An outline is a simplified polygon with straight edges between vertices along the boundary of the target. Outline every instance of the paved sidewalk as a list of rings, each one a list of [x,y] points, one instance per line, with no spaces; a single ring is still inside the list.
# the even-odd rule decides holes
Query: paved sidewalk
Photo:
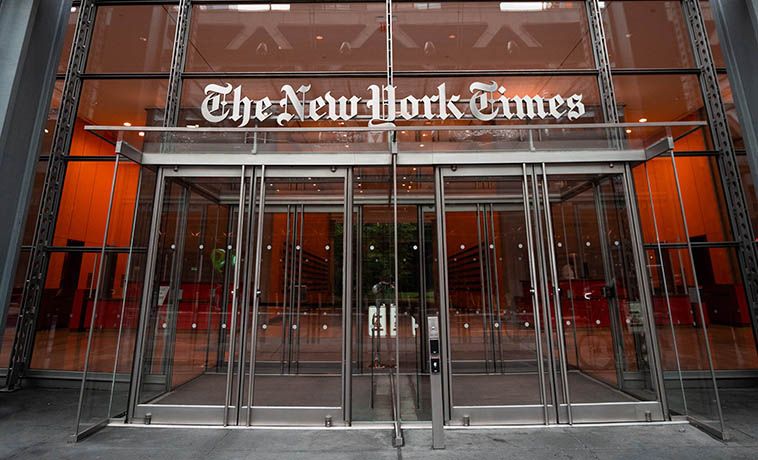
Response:
[[[277,430],[171,429],[152,427],[107,427],[79,444],[69,444],[67,440],[71,432],[76,399],[72,391],[35,389],[0,395],[0,458],[35,459],[178,459],[328,459],[332,460],[355,459],[461,459],[482,458],[527,460],[532,459],[728,459],[758,459],[758,428],[743,421],[733,440],[725,443],[714,439],[690,425],[592,427],[478,430],[446,430],[447,449],[436,451],[430,449],[431,439],[429,430],[405,430],[406,446],[401,449],[391,448],[391,430]],[[741,415],[755,416],[755,411]]]

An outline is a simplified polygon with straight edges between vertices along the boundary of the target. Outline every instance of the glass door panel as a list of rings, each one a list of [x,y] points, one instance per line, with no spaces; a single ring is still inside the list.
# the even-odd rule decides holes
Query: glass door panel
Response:
[[[658,420],[663,418],[653,366],[656,360],[651,358],[650,325],[646,317],[648,307],[642,299],[634,246],[641,244],[632,237],[629,209],[624,188],[623,173],[601,167],[563,174],[560,167],[534,168],[534,178],[544,213],[540,218],[550,233],[543,243],[547,253],[551,324],[555,326],[558,343],[553,352],[556,359],[557,386],[563,390],[564,405],[558,419],[571,422],[638,420]],[[594,409],[586,411],[588,405],[596,405]]]
[[[545,393],[539,311],[534,300],[534,270],[524,192],[524,180],[520,170],[504,171],[502,176],[493,175],[492,169],[482,175],[472,170],[443,175],[444,203],[446,262],[448,285],[449,335],[451,359],[452,415],[453,423],[486,423],[496,421],[508,423],[543,423],[545,419]]]
[[[239,320],[238,307],[239,268],[243,263],[241,232],[246,215],[239,216],[241,200],[250,187],[249,181],[241,169],[226,170],[209,173],[190,168],[186,171],[164,171],[157,196],[161,198],[157,221],[153,223],[153,233],[148,276],[152,276],[143,307],[143,336],[139,351],[141,360],[138,391],[136,417],[152,414],[153,420],[183,423],[195,423],[191,416],[172,420],[160,407],[178,407],[191,412],[191,406],[210,406],[222,410],[228,397],[230,351]],[[205,423],[222,423],[220,412],[211,417],[200,418]]]
[[[569,168],[525,165],[518,169],[470,168],[443,172],[446,259],[442,265],[447,272],[447,306],[449,313],[450,378],[452,407],[450,418],[452,424],[521,423],[571,423],[634,420],[659,420],[663,418],[650,337],[649,313],[638,271],[641,244],[634,237],[624,174],[608,166]]]
[[[249,299],[251,345],[248,349],[247,363],[252,363],[252,384],[247,379],[245,399],[252,407],[247,421],[252,424],[324,424],[327,417],[335,424],[342,420],[343,380],[343,341],[345,213],[345,170],[316,170],[299,173],[293,170],[268,169],[257,181],[258,218],[256,234],[257,272],[251,281],[256,287]]]

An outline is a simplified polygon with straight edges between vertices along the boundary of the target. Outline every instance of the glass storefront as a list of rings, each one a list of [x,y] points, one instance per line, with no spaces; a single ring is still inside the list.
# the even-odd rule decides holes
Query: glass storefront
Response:
[[[701,83],[702,77],[680,1],[543,2],[231,3],[212,1],[97,4],[75,99],[65,99],[61,74],[40,162],[39,194],[50,155],[62,155],[66,170],[59,194],[28,366],[32,376],[76,375],[83,380],[78,431],[123,414],[131,422],[238,425],[428,424],[432,419],[432,371],[427,317],[440,318],[444,418],[447,425],[552,424],[665,420],[684,414],[720,431],[719,381],[732,385],[755,379],[758,357],[739,252]],[[218,123],[206,116],[210,85],[239,87],[250,104],[251,123],[241,127],[239,112]],[[481,98],[529,98],[510,118],[474,116],[473,82],[503,89]],[[297,117],[281,127],[276,118],[300,102],[307,113],[318,112],[326,96],[359,99],[352,118]],[[32,217],[24,241],[11,314],[24,302],[26,268],[38,242]],[[369,85],[393,86],[395,99],[381,98],[381,114],[416,111],[392,125],[374,123]],[[738,159],[744,151],[727,77],[719,66],[721,90]],[[54,149],[53,132],[61,104],[75,115],[64,148]],[[10,360],[17,317],[7,322],[0,358]],[[572,120],[556,107],[579,94],[583,111]],[[279,103],[284,85],[310,88],[288,105]],[[271,117],[255,120],[262,99],[269,97]],[[460,97],[443,106],[441,88]],[[233,93],[213,110],[232,110]],[[745,164],[744,189],[753,190]],[[599,70],[607,53],[607,79]],[[77,39],[72,21],[69,44]],[[36,216],[41,197],[29,211]]]

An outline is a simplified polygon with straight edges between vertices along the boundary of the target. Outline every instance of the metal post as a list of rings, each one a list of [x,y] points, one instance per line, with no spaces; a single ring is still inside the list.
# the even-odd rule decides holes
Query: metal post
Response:
[[[448,286],[447,247],[445,239],[446,229],[445,223],[444,182],[444,175],[440,167],[435,167],[435,181],[434,185],[435,191],[436,221],[437,235],[439,242],[437,246],[439,297],[440,331],[442,368],[443,404],[444,421],[450,420],[452,410],[451,367],[450,359],[449,330],[449,307]]]
[[[244,198],[239,204],[239,213],[244,216],[247,210],[248,217],[243,219],[246,226],[245,231],[244,258],[239,253],[236,260],[240,261],[245,260],[244,271],[242,278],[241,314],[242,322],[240,328],[240,341],[238,361],[237,390],[235,397],[235,423],[240,424],[240,413],[243,403],[244,382],[246,363],[246,351],[250,318],[250,275],[255,254],[253,250],[253,224],[255,193],[254,183],[255,179],[255,171],[253,167],[248,181],[243,179],[243,184],[247,183],[248,195],[247,199],[250,207],[246,207]],[[244,179],[246,175],[243,167],[242,175]]]
[[[166,109],[164,117],[164,127],[177,126],[179,116],[180,102],[182,83],[182,75],[184,68],[186,54],[186,50],[189,37],[189,26],[192,7],[191,0],[180,0],[178,10],[177,23],[175,31],[174,41],[166,100]]]
[[[546,349],[548,372],[551,396],[556,421],[560,422],[560,400],[558,396],[556,381],[557,374],[555,370],[554,341],[554,325],[551,319],[551,308],[547,275],[547,265],[545,253],[545,242],[542,213],[540,203],[536,172],[531,166],[531,179],[530,183],[531,189],[531,194],[534,204],[534,239],[538,266],[537,273],[542,274],[537,277],[539,298],[543,306],[542,311],[546,342]]]
[[[265,212],[265,166],[261,166],[260,171],[260,188],[258,194],[259,205],[258,208],[255,251],[258,256],[259,261],[256,263],[253,278],[253,295],[252,322],[251,327],[252,333],[250,349],[250,380],[248,386],[248,410],[246,416],[246,425],[250,426],[252,422],[252,415],[254,403],[254,391],[256,364],[257,341],[259,309],[261,293],[260,290],[260,282],[262,258],[260,255],[262,251],[263,237],[263,231]],[[251,203],[252,209],[254,209],[255,202]],[[254,180],[251,186],[255,186]]]
[[[734,240],[738,243],[737,254],[753,325],[755,343],[758,347],[758,256],[751,223],[741,182],[739,168],[729,131],[727,118],[720,92],[717,74],[706,32],[699,0],[683,0],[682,4],[692,40],[693,48],[700,71],[700,82],[714,147],[718,153],[717,157],[725,201],[727,206]]]
[[[151,230],[149,234],[148,251],[145,264],[141,306],[139,315],[138,330],[136,339],[132,369],[132,378],[129,393],[129,400],[127,410],[127,420],[132,419],[136,406],[139,401],[139,396],[144,369],[142,365],[144,360],[146,329],[147,331],[153,298],[153,291],[155,280],[155,268],[157,253],[157,247],[160,236],[159,234],[165,188],[164,171],[161,167],[156,177],[156,185],[154,193]]]
[[[611,123],[619,123],[619,117],[615,99],[615,94],[611,72],[611,68],[610,64],[602,19],[602,14],[598,0],[585,0],[585,4],[589,24],[589,28],[595,62],[595,67],[598,73],[599,94],[601,100],[601,104],[605,121]],[[608,131],[611,148],[621,148],[619,131],[609,127]]]
[[[353,169],[348,167],[344,181],[343,254],[342,306],[343,350],[342,375],[343,389],[342,396],[343,418],[346,425],[350,427],[352,419],[352,315],[353,303],[352,299],[353,291],[353,223],[353,188],[352,179]]]
[[[522,183],[523,207],[525,218],[525,222],[527,242],[527,249],[529,261],[530,285],[530,296],[532,300],[532,304],[534,323],[535,342],[537,358],[537,367],[539,374],[539,387],[543,411],[544,423],[549,424],[549,415],[547,407],[548,403],[545,381],[544,364],[544,358],[542,346],[542,332],[538,294],[537,268],[536,267],[533,228],[529,196],[527,169],[526,164],[522,164]]]
[[[432,421],[432,445],[433,449],[445,449],[444,436],[444,415],[442,399],[442,384],[441,371],[442,367],[440,334],[439,323],[439,317],[430,315],[427,319],[427,331],[429,350],[430,385],[431,393]]]
[[[558,346],[560,371],[562,375],[562,387],[564,400],[566,404],[567,410],[568,423],[573,424],[567,368],[561,304],[560,297],[560,290],[558,279],[554,237],[549,195],[548,180],[545,162],[541,164],[542,173],[542,186],[544,201],[544,216],[546,224],[546,229],[545,234],[547,238],[546,244],[549,263],[550,276],[553,281],[553,291],[556,329],[556,339]]]
[[[232,394],[232,381],[234,365],[234,359],[236,344],[237,320],[239,305],[239,295],[240,265],[243,235],[244,218],[245,176],[245,166],[242,166],[241,172],[239,200],[240,206],[238,210],[238,216],[237,225],[234,233],[236,238],[234,255],[229,254],[229,263],[234,262],[234,273],[233,277],[231,317],[229,330],[230,338],[228,347],[229,355],[227,364],[226,387],[224,407],[223,422],[224,427],[228,425],[228,413],[231,402]]]
[[[625,384],[624,375],[625,367],[622,320],[621,315],[620,303],[617,294],[618,288],[613,267],[613,260],[610,251],[610,243],[608,239],[608,231],[606,223],[607,213],[601,194],[600,184],[594,182],[591,190],[593,194],[596,220],[598,224],[598,234],[600,242],[601,255],[603,262],[603,272],[606,287],[611,287],[607,292],[612,298],[606,297],[609,309],[609,316],[612,344],[614,351],[617,384],[620,389],[624,389]],[[641,361],[640,368],[645,365]],[[574,330],[577,322],[574,322]],[[580,366],[579,360],[576,366]]]
[[[647,270],[647,259],[643,244],[643,238],[637,204],[631,167],[627,164],[623,175],[624,189],[630,226],[630,238],[638,274],[637,278],[638,288],[640,292],[640,300],[644,299],[644,306],[642,310],[645,315],[645,324],[650,350],[649,356],[653,361],[651,368],[655,370],[655,383],[661,400],[664,418],[668,419],[669,415],[668,399],[665,386],[658,336],[655,332],[655,323],[652,293],[652,271]],[[655,238],[659,260],[661,264],[661,278],[666,298],[666,307],[677,370],[682,391],[682,399],[686,407],[680,361],[680,357],[671,309],[670,299],[660,242],[658,226],[647,167],[643,166],[645,170],[645,175],[650,203],[653,226],[655,230]]]
[[[392,325],[391,304],[389,310],[388,334],[391,335],[394,326],[395,332],[395,364],[394,401],[395,411],[393,447],[401,447],[405,444],[401,426],[400,361],[399,292],[400,287],[398,253],[398,211],[397,176],[397,153],[393,151],[392,158],[392,174],[393,234],[394,268],[394,284],[393,288],[394,293],[393,300],[396,313],[394,316],[394,323]],[[391,4],[391,0],[387,1]]]

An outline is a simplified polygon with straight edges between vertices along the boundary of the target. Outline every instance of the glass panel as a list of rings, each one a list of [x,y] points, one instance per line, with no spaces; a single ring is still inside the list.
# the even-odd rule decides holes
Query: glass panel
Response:
[[[592,176],[548,176],[556,260],[560,290],[561,312],[568,365],[569,394],[572,403],[608,402],[626,402],[638,400],[655,400],[657,396],[652,380],[647,333],[639,290],[622,179],[618,174],[603,180]]]
[[[654,311],[669,408],[675,414],[687,415],[722,432],[723,428],[715,384],[711,374],[713,370],[709,357],[707,332],[702,321],[704,314],[692,272],[693,262],[687,249],[662,248],[654,246],[647,251],[648,268],[652,281]]]
[[[394,209],[391,202],[393,174],[390,167],[356,168],[353,183],[355,206],[355,265],[356,305],[353,320],[353,402],[352,411],[354,421],[394,421],[393,404],[399,404],[399,419],[406,421],[431,420],[426,317],[439,314],[439,293],[437,289],[436,224],[433,205],[425,204],[433,200],[434,181],[432,167],[397,167],[397,192],[400,203],[397,209],[397,251],[398,275],[395,283]],[[399,301],[395,306],[395,287]]]
[[[752,223],[754,235],[758,235],[758,189],[756,189],[756,184],[754,180],[754,176],[751,172],[747,154],[737,154],[737,161],[740,173],[741,183],[745,194],[748,211]]]
[[[506,177],[446,178],[444,183],[448,282],[448,298],[450,314],[450,338],[453,404],[457,406],[542,404],[537,348],[539,341],[535,330],[536,314],[531,291],[530,264],[521,176]]]
[[[397,195],[402,201],[397,213],[398,245],[398,280],[397,343],[400,353],[400,360],[398,366],[400,417],[402,421],[431,420],[431,391],[429,386],[427,316],[439,315],[436,264],[437,256],[436,217],[433,204],[422,206],[419,201],[430,203],[434,200],[434,184],[433,167],[409,167],[397,167]],[[390,234],[395,230],[390,227]]]
[[[78,7],[71,7],[71,13],[69,16],[68,21],[64,35],[62,49],[57,71],[58,74],[63,74],[66,70],[71,52],[78,14]]]
[[[74,156],[78,155],[93,156],[114,154],[115,137],[110,139],[113,143],[107,142],[84,130],[85,125],[134,126],[159,126],[163,124],[164,110],[166,100],[167,82],[163,80],[139,80],[135,79],[123,80],[109,80],[86,80],[83,84],[74,129],[74,133],[69,154]],[[137,150],[142,150],[141,136],[128,139]]]
[[[298,71],[383,70],[386,64],[385,40],[384,3],[341,3],[335,4],[323,3],[200,5],[193,6],[189,45],[185,71],[211,72]]]
[[[355,283],[356,287],[355,312],[353,319],[352,414],[353,421],[393,421],[393,387],[396,364],[397,328],[397,309],[394,304],[395,256],[393,217],[393,208],[388,199],[392,194],[392,169],[388,167],[355,168],[353,186],[355,205]],[[409,209],[404,214],[409,222],[415,212]],[[413,233],[412,224],[407,227],[409,233]],[[403,383],[410,383],[405,378]]]
[[[732,139],[733,145],[735,149],[743,150],[746,148],[743,137],[741,124],[734,101],[733,94],[727,74],[718,74],[720,90]]]
[[[695,66],[688,30],[684,18],[682,7],[680,1],[612,1],[600,3],[606,7],[601,7],[603,23],[611,66],[619,68],[691,68]]]
[[[96,247],[102,246],[102,239],[104,234],[110,194],[114,172],[115,161],[102,161],[100,162],[69,162],[65,177],[52,244],[56,246],[73,246]],[[136,179],[132,179],[130,187],[136,188]]]
[[[95,286],[98,263],[100,256],[99,252],[85,252],[74,251],[50,253],[49,264],[36,325],[34,348],[30,368],[49,370],[79,371],[83,369],[89,329],[87,319],[91,317],[91,310],[95,294]],[[100,236],[102,245],[102,232]]]
[[[169,5],[147,5],[111,6],[103,5],[98,7],[86,68],[86,73],[167,72],[170,68],[178,7]]]
[[[702,156],[694,157],[686,157],[676,156],[676,170],[674,170],[670,157],[662,157],[647,162],[644,168],[635,168],[635,177],[637,193],[640,199],[641,223],[645,242],[683,242],[689,236],[692,241],[709,242],[728,241],[732,239],[730,226],[721,188],[721,183],[715,158]],[[680,207],[680,200],[677,179],[680,187],[682,201],[686,215],[688,235],[686,235]]]
[[[706,314],[696,266],[710,267],[710,261],[701,251],[696,257],[687,247],[665,246],[667,236],[686,242],[693,234],[686,235],[680,218],[676,217],[682,215],[671,158],[663,157],[636,167],[635,178],[641,210],[646,206],[655,207],[657,216],[661,207],[656,192],[639,194],[641,190],[654,190],[654,181],[660,181],[662,171],[670,177],[672,197],[668,216],[679,219],[674,226],[676,234],[672,236],[666,213],[645,223],[644,214],[642,218],[645,240],[652,243],[647,245],[647,267],[651,280],[654,314],[661,353],[661,359],[669,408],[675,414],[688,415],[720,432],[724,430],[713,369],[707,326],[704,321]],[[686,212],[688,223],[690,214]]]
[[[633,173],[640,217],[640,223],[644,242],[677,242],[686,241],[686,237],[674,171],[670,157],[657,157],[633,169]]]
[[[140,402],[151,401],[160,404],[184,404],[223,405],[225,400],[225,386],[233,302],[231,294],[235,270],[242,260],[236,253],[237,235],[237,205],[239,201],[240,177],[203,177],[205,178],[166,179],[158,242],[153,290],[149,304],[146,344],[143,357],[143,375],[139,398]]]
[[[394,3],[393,48],[396,70],[496,70],[529,69],[573,69],[594,67],[584,2],[459,2],[417,3]]]
[[[47,119],[45,125],[40,145],[40,155],[48,155],[51,153],[54,133],[58,117],[63,89],[63,80],[56,80],[54,87]]]
[[[121,414],[125,411],[130,378],[137,319],[139,315],[139,303],[142,281],[139,268],[144,261],[144,252],[138,247],[126,252],[106,252],[98,265],[95,295],[87,319],[89,332],[87,349],[89,360],[87,364],[87,374],[83,376],[77,434],[90,427]],[[135,212],[135,206],[138,199],[136,188],[130,188],[128,197],[123,193],[115,193],[111,206],[111,222],[121,209],[129,209],[128,228],[123,236],[128,243],[143,244],[138,233],[133,241],[131,232],[133,219],[141,219],[152,206],[150,198],[144,204],[149,208],[140,213]],[[138,166],[125,160],[119,167],[116,179],[117,184],[122,174],[128,177],[139,171]],[[143,197],[153,191],[154,174],[146,169],[143,184],[147,193],[142,193]],[[111,227],[106,237],[109,241],[113,235],[115,228]]]
[[[325,200],[343,202],[344,178],[303,177],[293,178],[277,178],[275,174],[265,178],[266,188],[262,242],[260,298],[258,311],[253,406],[309,406],[336,407],[341,405],[342,387],[342,328],[344,207],[340,204],[329,208],[308,202]]]
[[[20,254],[12,287],[11,296],[8,306],[7,315],[5,319],[5,329],[1,331],[0,344],[0,366],[6,367],[9,363],[14,339],[18,322],[23,291],[25,284],[26,276],[26,272],[30,259],[30,252],[22,250]]]
[[[613,80],[617,103],[621,121],[631,122],[648,121],[679,121],[706,120],[706,115],[704,111],[700,87],[697,76],[691,75],[615,75]]]
[[[707,120],[701,95],[700,84],[696,75],[615,75],[613,81],[618,109],[621,122],[657,122]],[[711,148],[706,126],[677,141],[675,146],[677,151],[702,151]],[[642,141],[645,146],[653,144],[666,135],[665,128],[650,130],[638,128],[625,129],[628,138]]]
[[[716,67],[722,68],[726,67],[725,61],[721,47],[716,25],[713,17],[713,13],[710,6],[710,2],[707,0],[701,0],[700,3],[702,14],[711,48],[711,50]]]
[[[713,362],[715,370],[758,369],[758,356],[750,320],[749,308],[737,260],[736,250],[731,248],[711,248],[693,247],[692,253],[705,316],[705,320],[712,349]]]
[[[22,238],[22,245],[32,245],[33,243],[35,229],[37,220],[40,210],[40,205],[48,163],[47,161],[39,161],[36,167],[32,191],[29,201],[29,205],[27,211],[26,221]]]

